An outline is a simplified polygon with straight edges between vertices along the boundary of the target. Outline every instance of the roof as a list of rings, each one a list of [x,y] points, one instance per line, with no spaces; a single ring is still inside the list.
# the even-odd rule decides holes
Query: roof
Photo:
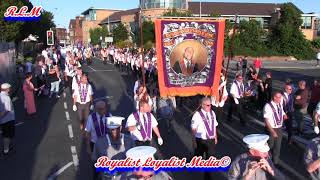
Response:
[[[123,11],[120,9],[115,9],[101,8],[97,8],[91,7],[89,8],[80,14],[84,15],[88,14],[90,10],[101,10],[116,11]]]
[[[129,15],[133,15],[139,12],[140,10],[140,8],[137,8],[133,9],[128,9],[130,10],[116,12],[111,15],[100,22],[100,24],[108,24],[108,22],[112,23],[113,22],[119,22],[121,21],[121,17],[124,16]]]
[[[279,7],[283,4],[265,3],[239,3],[219,2],[202,2],[201,8],[202,14],[210,14],[215,13],[213,14],[228,15],[254,15],[269,16],[275,12],[276,8],[281,8]],[[200,6],[200,2],[189,2],[188,7],[189,5],[189,10],[194,14],[200,14],[199,12]]]

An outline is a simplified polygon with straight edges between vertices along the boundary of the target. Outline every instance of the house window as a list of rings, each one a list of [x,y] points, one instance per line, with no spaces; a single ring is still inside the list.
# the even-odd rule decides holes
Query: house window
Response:
[[[304,29],[311,29],[312,27],[312,17],[301,17],[303,21],[301,28]]]

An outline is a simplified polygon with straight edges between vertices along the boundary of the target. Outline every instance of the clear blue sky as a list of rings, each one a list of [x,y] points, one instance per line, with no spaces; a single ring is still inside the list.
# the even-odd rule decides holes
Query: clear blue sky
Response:
[[[69,23],[70,19],[76,18],[74,17],[80,14],[84,11],[90,7],[100,8],[121,9],[125,9],[134,8],[138,7],[139,0],[30,0],[35,5],[42,5],[44,9],[53,12],[55,17],[54,21],[58,27],[64,27],[68,28]],[[311,12],[315,12],[320,13],[320,0],[294,0],[290,1],[284,0],[210,0],[216,2],[243,2],[266,3],[277,3],[292,2],[299,7],[302,11],[306,13]],[[202,2],[207,1],[211,1],[209,0],[202,0]],[[200,0],[193,0],[198,1]]]

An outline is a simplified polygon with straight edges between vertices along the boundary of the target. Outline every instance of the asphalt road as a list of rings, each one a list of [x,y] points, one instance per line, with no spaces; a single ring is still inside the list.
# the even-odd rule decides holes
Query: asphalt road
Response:
[[[80,132],[76,114],[72,110],[72,103],[69,89],[61,93],[61,98],[57,100],[50,100],[46,97],[42,97],[37,100],[38,115],[34,118],[27,118],[23,108],[23,100],[21,96],[14,103],[17,119],[15,147],[15,151],[8,157],[0,159],[0,180],[44,180],[48,179],[71,180],[87,180],[92,178],[92,170],[90,160],[85,149],[83,136]],[[95,92],[94,99],[106,99],[112,114],[127,117],[134,109],[131,95],[133,87],[133,81],[130,75],[118,72],[112,65],[104,65],[99,61],[96,60],[92,66],[84,66],[84,71],[88,73],[90,82],[93,84]],[[190,122],[192,113],[197,106],[191,102],[178,108],[174,118],[171,122],[174,131],[168,133],[163,121],[159,121],[160,131],[164,139],[164,145],[159,147],[154,143],[158,150],[157,158],[169,158],[174,155],[178,157],[186,157],[189,159],[193,156],[192,138],[190,130]],[[264,133],[264,128],[253,121],[249,122],[247,127],[241,127],[239,122],[235,116],[233,123],[227,123],[223,119],[219,121],[219,142],[216,148],[216,157],[230,156],[232,159],[247,150],[241,139],[245,135],[253,133]],[[304,147],[294,144],[289,146],[284,138],[281,152],[282,170],[288,177],[288,179],[307,179],[307,173],[302,162]],[[310,71],[300,70],[296,71],[291,69],[286,72],[280,72],[279,76],[275,71],[274,77],[280,82],[284,79],[282,74],[289,75],[299,78],[312,77],[314,74]],[[171,174],[174,179],[182,180],[201,179],[203,173],[187,172],[175,172]],[[226,172],[217,172],[212,174],[215,179],[227,179]],[[315,69],[315,74],[319,75]]]

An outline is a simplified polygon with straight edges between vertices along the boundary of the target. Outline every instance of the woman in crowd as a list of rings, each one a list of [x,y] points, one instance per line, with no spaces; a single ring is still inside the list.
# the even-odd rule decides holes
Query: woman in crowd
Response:
[[[36,107],[34,97],[34,92],[38,90],[37,88],[34,88],[34,86],[32,82],[31,83],[32,75],[31,73],[27,73],[26,76],[23,86],[24,98],[24,106],[26,109],[28,115],[32,115],[36,113]]]

